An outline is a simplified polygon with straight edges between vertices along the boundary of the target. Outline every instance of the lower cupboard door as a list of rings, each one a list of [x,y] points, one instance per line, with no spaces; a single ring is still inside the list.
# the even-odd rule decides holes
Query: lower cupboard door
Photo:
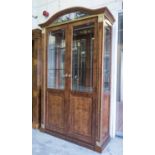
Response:
[[[92,97],[85,97],[77,96],[72,94],[71,96],[70,94],[70,105],[69,112],[70,110],[69,117],[69,129],[68,133],[70,136],[82,141],[89,143],[93,143],[94,139],[94,134],[93,134],[94,129],[93,124],[95,124],[94,121],[94,115],[93,115],[95,107],[94,108],[93,99]]]

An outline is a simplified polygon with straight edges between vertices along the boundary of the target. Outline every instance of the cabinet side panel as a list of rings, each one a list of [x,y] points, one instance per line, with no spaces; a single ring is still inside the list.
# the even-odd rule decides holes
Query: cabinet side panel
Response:
[[[110,105],[110,95],[108,94],[103,94],[102,110],[102,114],[101,123],[102,127],[101,128],[101,137],[102,143],[108,138],[109,134],[109,117],[110,107],[109,109]]]
[[[105,142],[109,137],[109,127],[110,109],[110,104],[111,86],[111,44],[112,30],[111,32],[112,27],[106,22],[104,22],[103,29],[104,34],[103,41],[103,46],[102,65],[102,93],[101,116],[101,144],[103,145]]]

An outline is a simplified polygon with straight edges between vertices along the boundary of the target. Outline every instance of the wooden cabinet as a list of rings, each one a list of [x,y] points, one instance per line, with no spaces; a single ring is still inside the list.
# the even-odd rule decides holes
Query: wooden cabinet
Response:
[[[42,70],[43,68],[42,77],[43,78],[42,85],[42,94],[41,117],[41,130],[42,130],[51,134],[71,141],[81,145],[100,152],[110,139],[109,134],[109,124],[110,102],[110,91],[111,69],[111,39],[112,35],[111,31],[114,20],[113,16],[107,8],[102,8],[94,10],[79,7],[75,7],[61,11],[52,16],[48,21],[40,25],[42,29],[42,43],[43,47],[42,54]]]
[[[41,103],[41,30],[37,29],[36,29],[32,31],[32,127],[35,128],[39,128],[40,126],[40,121],[41,113],[40,114],[41,107],[40,109]]]

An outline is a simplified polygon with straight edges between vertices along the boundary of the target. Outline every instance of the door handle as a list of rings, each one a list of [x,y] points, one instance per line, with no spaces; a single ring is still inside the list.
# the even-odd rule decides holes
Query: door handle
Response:
[[[72,76],[69,74],[65,74],[64,77],[67,77],[65,78],[70,77]]]
[[[67,77],[69,77],[70,79],[71,75],[69,73]]]
[[[66,78],[68,75],[69,74],[64,74],[66,75],[62,76]]]

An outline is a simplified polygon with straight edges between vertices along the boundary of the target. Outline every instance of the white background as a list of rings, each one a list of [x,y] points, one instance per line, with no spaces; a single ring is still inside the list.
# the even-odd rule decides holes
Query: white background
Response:
[[[27,1],[15,0],[13,1],[1,1],[0,8],[0,21],[1,19],[0,28],[0,155],[32,155],[32,106],[31,96],[32,80],[32,54],[31,50],[32,38],[32,1]],[[154,37],[155,31],[155,14],[153,1],[149,0],[135,0],[124,0],[124,9],[123,13],[124,17],[124,46],[123,50],[124,58],[123,74],[124,80],[123,82],[124,86],[123,90],[124,114],[124,137],[123,141],[124,155],[155,155],[155,76],[155,41]]]

